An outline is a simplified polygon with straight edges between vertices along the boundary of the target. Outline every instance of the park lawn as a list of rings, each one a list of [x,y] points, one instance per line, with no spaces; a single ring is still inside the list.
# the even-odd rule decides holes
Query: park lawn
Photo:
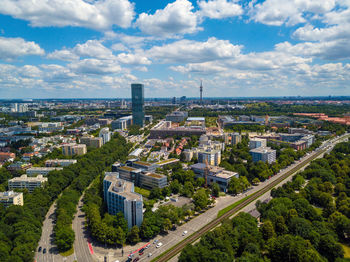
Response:
[[[147,198],[149,198],[150,192],[149,190],[134,186],[136,187],[134,187],[135,193],[138,193]]]
[[[350,246],[343,244],[340,245],[343,247],[344,253],[344,258],[350,258]]]

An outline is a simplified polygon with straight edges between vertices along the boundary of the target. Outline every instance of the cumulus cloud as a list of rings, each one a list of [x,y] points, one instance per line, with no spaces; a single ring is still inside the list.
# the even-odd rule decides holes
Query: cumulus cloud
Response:
[[[69,68],[74,72],[79,73],[77,74],[98,75],[102,75],[114,73],[117,73],[121,71],[121,69],[120,65],[116,62],[108,60],[101,60],[95,59],[89,58],[91,59],[85,59],[74,62],[68,65]]]
[[[9,60],[15,59],[16,58],[20,56],[31,55],[44,55],[44,50],[40,48],[40,46],[34,42],[30,41],[26,41],[22,38],[10,38],[0,37],[0,59]]]
[[[330,11],[334,8],[335,4],[335,0],[325,0],[321,1],[317,0],[291,0],[287,1],[273,0],[265,0],[264,2],[251,5],[251,10],[250,8],[249,14],[254,21],[265,24],[269,25],[280,26],[284,24],[288,26],[292,26],[297,24],[306,22],[304,15],[305,12],[309,12],[317,14],[323,14]]]
[[[91,57],[101,59],[108,59],[113,58],[113,55],[111,50],[102,45],[100,41],[96,40],[89,40],[83,44],[78,44],[73,48],[73,52],[77,55],[81,57]]]
[[[135,24],[142,32],[151,35],[165,37],[173,36],[177,35],[188,34],[196,32],[201,29],[198,26],[198,15],[192,11],[194,8],[191,2],[187,0],[177,0],[174,2],[169,4],[163,9],[159,9],[153,14],[148,14],[144,13],[140,14]]]
[[[147,57],[143,56],[140,54],[124,53],[120,53],[119,55],[118,53],[117,59],[120,63],[134,65],[147,65],[151,64],[151,62]]]
[[[53,52],[48,54],[47,57],[49,59],[57,60],[68,61],[78,60],[79,58],[79,56],[75,54],[70,50],[66,49],[61,49],[63,50],[56,50]]]
[[[182,40],[161,46],[153,46],[150,50],[146,52],[150,58],[152,58],[164,63],[175,62],[173,63],[189,62],[187,63],[200,62],[205,62],[220,59],[225,59],[232,58],[240,54],[241,46],[231,44],[228,40],[221,40],[211,37],[205,42],[201,42],[190,40]]]
[[[200,8],[200,12],[199,10],[200,15],[204,17],[208,17],[214,19],[221,19],[229,17],[240,16],[243,12],[243,10],[241,6],[234,1],[226,0],[211,0],[207,1],[199,1],[198,4]]]
[[[124,28],[129,27],[134,17],[134,5],[127,0],[98,0],[89,2],[82,0],[19,0],[15,1],[9,0],[1,0],[0,13],[24,20],[29,21],[31,26],[38,27],[56,26],[60,27],[69,26],[85,27],[100,30],[106,30],[110,28],[114,25]]]

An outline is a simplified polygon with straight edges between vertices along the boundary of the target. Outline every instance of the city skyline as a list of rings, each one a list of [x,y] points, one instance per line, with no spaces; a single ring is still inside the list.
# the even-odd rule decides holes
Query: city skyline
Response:
[[[342,0],[292,0],[284,2],[273,0],[255,1],[205,0],[148,1],[110,0],[89,1],[77,0],[68,2],[61,0],[50,1],[50,6],[45,1],[3,0],[0,9],[0,97],[4,99],[55,98],[130,98],[130,83],[144,83],[146,98],[165,97],[199,97],[200,80],[204,82],[203,99],[210,97],[258,97],[309,96],[345,96],[350,94],[350,50],[347,43],[350,38],[350,2]]]

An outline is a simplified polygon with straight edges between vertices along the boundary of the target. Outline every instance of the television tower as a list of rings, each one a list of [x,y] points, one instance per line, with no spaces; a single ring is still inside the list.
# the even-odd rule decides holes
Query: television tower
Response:
[[[201,79],[200,90],[200,104],[203,104],[203,100],[202,96],[203,90],[202,81]]]

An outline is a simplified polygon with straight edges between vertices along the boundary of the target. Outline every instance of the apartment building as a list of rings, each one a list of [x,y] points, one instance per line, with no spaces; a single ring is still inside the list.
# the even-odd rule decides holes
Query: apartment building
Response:
[[[5,192],[0,192],[0,205],[1,203],[4,207],[8,207],[11,205],[18,205],[23,206],[24,203],[23,198],[23,193],[21,192],[7,191]]]
[[[47,177],[43,177],[43,175],[39,175],[35,177],[28,177],[26,174],[22,175],[23,176],[13,178],[9,180],[8,181],[8,186],[10,190],[19,189],[23,189],[27,188],[30,193],[34,191],[35,188],[41,187],[45,184],[44,183],[48,182],[48,178]]]

